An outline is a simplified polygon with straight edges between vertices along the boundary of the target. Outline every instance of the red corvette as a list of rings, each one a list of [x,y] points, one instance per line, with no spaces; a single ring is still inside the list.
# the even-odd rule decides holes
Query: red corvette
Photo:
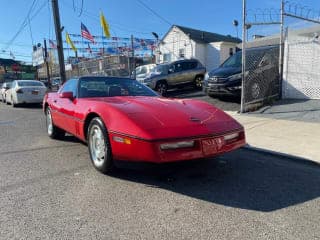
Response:
[[[112,171],[114,160],[139,161],[160,163],[194,159],[207,158],[239,148],[245,144],[245,136],[243,127],[235,120],[219,109],[205,102],[189,99],[169,99],[161,97],[147,87],[132,79],[104,77],[80,77],[82,78],[68,80],[57,93],[48,93],[44,99],[43,106],[47,121],[47,133],[52,138],[61,138],[67,132],[88,143],[90,157],[95,168],[104,173]]]

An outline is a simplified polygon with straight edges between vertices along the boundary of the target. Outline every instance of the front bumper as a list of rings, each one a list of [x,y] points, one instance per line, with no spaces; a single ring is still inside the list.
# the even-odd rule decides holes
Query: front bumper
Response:
[[[160,145],[164,143],[171,143],[176,142],[178,139],[172,140],[150,141],[142,140],[134,138],[130,138],[130,144],[126,144],[113,141],[113,137],[119,137],[120,135],[113,133],[109,133],[113,155],[116,160],[139,162],[144,162],[161,163],[182,161],[207,158],[222,154],[239,148],[246,144],[244,131],[242,129],[235,131],[239,133],[239,135],[236,139],[225,141],[223,137],[231,132],[219,135],[184,139],[180,139],[177,141],[187,141],[194,140],[195,144],[193,147],[167,150],[161,150]]]
[[[237,81],[229,81],[221,83],[218,83],[206,82],[203,87],[203,91],[208,95],[212,94],[213,95],[227,95],[240,96],[241,94],[241,80]]]

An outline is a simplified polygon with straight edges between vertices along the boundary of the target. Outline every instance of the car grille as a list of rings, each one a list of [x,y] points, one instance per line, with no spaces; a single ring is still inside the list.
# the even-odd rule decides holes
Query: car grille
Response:
[[[208,80],[208,82],[213,83],[219,83],[227,81],[228,78],[222,77],[210,77]]]

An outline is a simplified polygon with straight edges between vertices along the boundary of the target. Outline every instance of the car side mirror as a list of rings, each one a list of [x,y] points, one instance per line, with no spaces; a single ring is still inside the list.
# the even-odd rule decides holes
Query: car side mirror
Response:
[[[73,92],[63,92],[59,94],[59,97],[62,98],[67,98],[71,100],[73,100],[74,96],[73,97]]]
[[[168,73],[170,74],[174,72],[173,68],[169,68]]]

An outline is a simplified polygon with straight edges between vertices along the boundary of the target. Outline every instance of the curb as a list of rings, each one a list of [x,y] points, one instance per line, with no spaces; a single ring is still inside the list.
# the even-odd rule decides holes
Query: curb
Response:
[[[244,149],[255,152],[267,154],[273,156],[280,157],[286,160],[290,161],[294,161],[301,164],[306,164],[315,167],[320,167],[320,163],[306,158],[295,156],[284,153],[277,152],[270,150],[254,147],[248,144],[242,147],[244,148]]]

